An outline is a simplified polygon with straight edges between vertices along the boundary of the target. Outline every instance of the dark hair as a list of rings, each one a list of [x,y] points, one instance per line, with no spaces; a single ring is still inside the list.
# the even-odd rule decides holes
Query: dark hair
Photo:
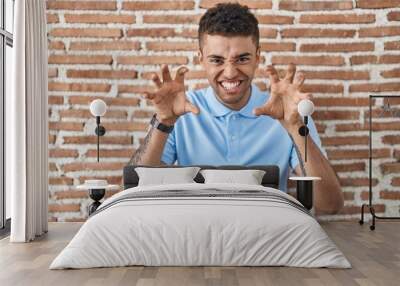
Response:
[[[259,44],[259,34],[258,21],[254,15],[250,11],[248,7],[235,3],[220,3],[215,6],[207,10],[200,20],[198,32],[199,45],[202,49],[202,38],[205,34],[216,35],[220,35],[229,37],[234,36],[252,36],[257,48]]]

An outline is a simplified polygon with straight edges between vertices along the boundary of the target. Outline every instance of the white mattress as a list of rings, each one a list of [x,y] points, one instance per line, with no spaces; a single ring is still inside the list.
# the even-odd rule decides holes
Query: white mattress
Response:
[[[106,267],[135,265],[156,266],[278,266],[350,268],[350,264],[313,217],[291,205],[275,201],[255,198],[215,197],[194,197],[152,198],[115,202],[124,197],[137,192],[175,190],[207,191],[204,189],[230,190],[261,190],[298,203],[295,199],[278,190],[261,186],[230,184],[193,184],[136,187],[123,191],[106,200],[100,207],[98,213],[89,218],[72,240],[50,265],[50,269]]]

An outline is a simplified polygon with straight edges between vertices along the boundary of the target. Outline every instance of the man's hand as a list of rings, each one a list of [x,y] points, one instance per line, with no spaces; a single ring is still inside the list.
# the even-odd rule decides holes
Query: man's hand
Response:
[[[198,108],[188,101],[185,95],[184,78],[185,73],[188,71],[187,67],[182,66],[177,70],[175,79],[172,79],[167,65],[161,66],[162,82],[156,73],[153,74],[152,79],[156,86],[156,90],[153,92],[145,92],[144,97],[152,102],[155,107],[157,115],[157,119],[161,122],[168,125],[173,125],[180,116],[188,112],[196,114],[200,112]]]
[[[305,79],[302,73],[296,73],[296,66],[293,64],[289,64],[285,77],[280,79],[276,70],[272,65],[267,67],[266,71],[270,81],[270,99],[263,105],[254,109],[254,114],[258,116],[261,115],[268,115],[278,120],[286,129],[303,124],[297,110],[298,103],[303,99],[311,99],[311,94],[302,92],[300,91]]]

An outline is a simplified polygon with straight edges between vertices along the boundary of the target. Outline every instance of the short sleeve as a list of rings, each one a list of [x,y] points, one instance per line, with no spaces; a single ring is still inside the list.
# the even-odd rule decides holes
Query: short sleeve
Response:
[[[166,143],[164,147],[163,153],[161,157],[161,161],[169,165],[170,165],[174,164],[177,158],[176,146],[175,137],[175,129],[174,131],[170,133],[167,139]]]
[[[327,154],[323,147],[322,146],[320,138],[314,122],[310,116],[308,126],[310,133],[310,135],[314,142],[319,148],[324,156],[327,158]],[[292,146],[290,157],[290,168],[295,169],[299,163],[299,159],[294,145],[293,143]]]

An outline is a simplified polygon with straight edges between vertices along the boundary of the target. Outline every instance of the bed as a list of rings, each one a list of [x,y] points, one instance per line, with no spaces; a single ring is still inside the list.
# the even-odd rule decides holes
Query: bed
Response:
[[[260,185],[250,184],[204,182],[204,178],[200,172],[194,177],[193,183],[139,185],[138,166],[129,166],[124,169],[124,190],[105,200],[95,213],[90,217],[71,241],[52,262],[49,269],[112,267],[136,265],[153,266],[274,266],[351,268],[350,264],[343,254],[330,239],[310,212],[294,198],[279,190],[279,169],[275,166],[254,166],[250,167],[234,166],[197,166],[202,170],[208,169],[225,170],[264,170]],[[181,168],[175,165],[165,168]]]

